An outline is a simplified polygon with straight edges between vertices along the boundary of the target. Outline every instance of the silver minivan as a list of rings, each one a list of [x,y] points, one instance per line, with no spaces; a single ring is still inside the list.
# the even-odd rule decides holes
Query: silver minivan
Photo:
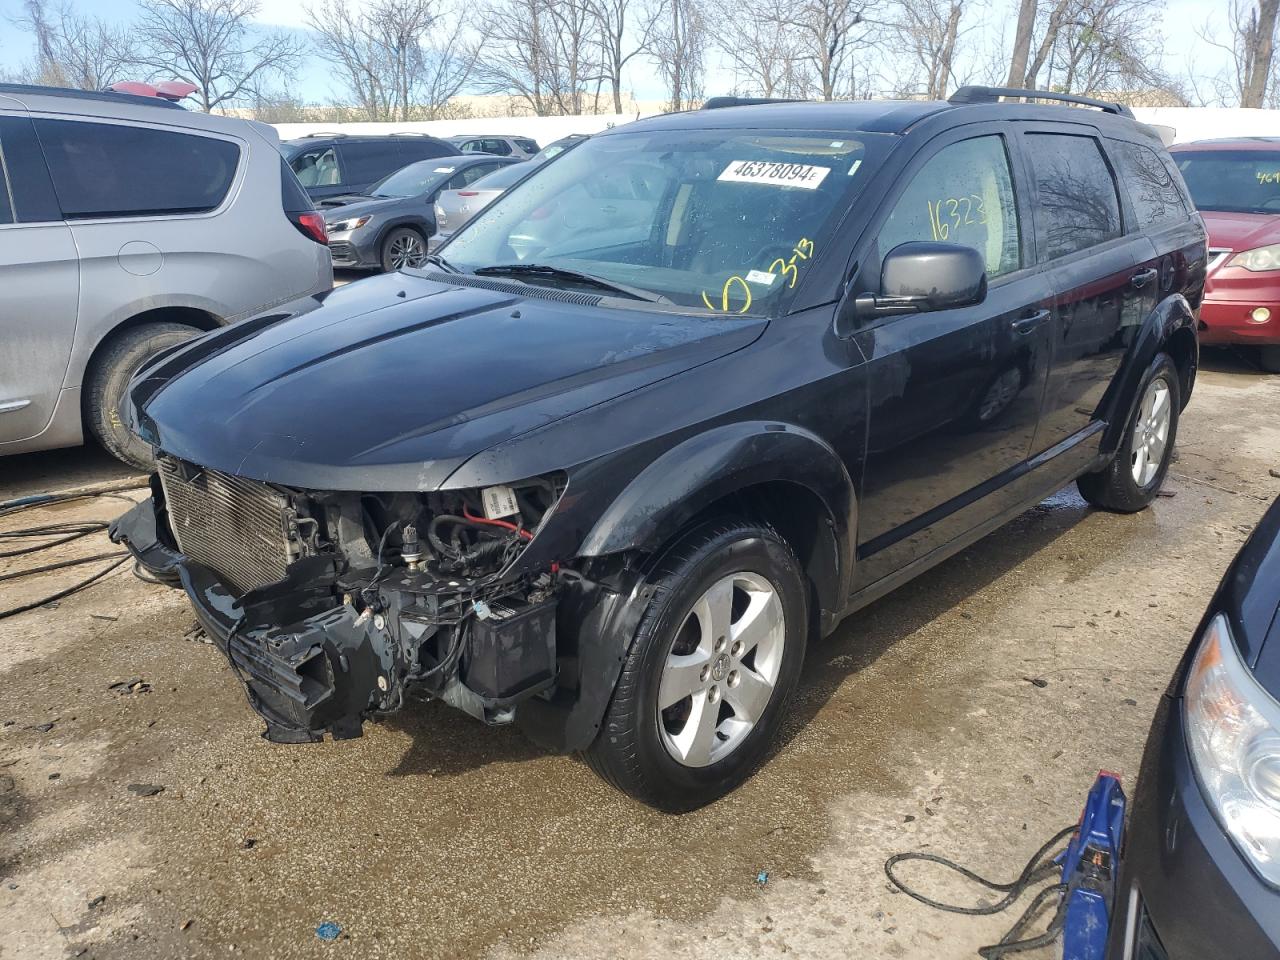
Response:
[[[152,452],[128,430],[122,414],[126,384],[135,370],[155,354],[204,332],[264,311],[298,312],[332,287],[332,269],[322,220],[280,155],[275,130],[253,121],[189,112],[161,97],[0,84],[0,455],[80,444],[87,429],[113,455],[145,470]]]

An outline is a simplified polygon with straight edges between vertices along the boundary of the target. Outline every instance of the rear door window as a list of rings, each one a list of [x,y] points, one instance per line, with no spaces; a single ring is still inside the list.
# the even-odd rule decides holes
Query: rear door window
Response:
[[[1002,137],[992,135],[966,140],[943,147],[910,180],[879,233],[879,249],[882,256],[900,244],[911,241],[937,241],[961,244],[977,249],[984,257],[989,278],[995,278],[1021,267],[1020,230],[1009,160]]]
[[[79,219],[200,213],[215,209],[223,202],[232,184],[239,161],[240,147],[229,141],[138,126],[36,118],[34,122],[62,212],[67,219]]]
[[[3,143],[0,143],[0,225],[13,223],[13,205],[11,195],[11,189],[7,173],[7,168],[4,157]]]
[[[1036,227],[1039,261],[1047,262],[1102,243],[1121,235],[1120,205],[1115,180],[1097,142],[1093,137],[1076,135],[1031,133],[1025,137],[1037,194],[1036,207]]]
[[[341,181],[341,175],[337,152],[333,146],[323,146],[302,151],[295,155],[290,162],[290,166],[302,186],[307,188],[338,185]]]
[[[1186,219],[1186,212],[1176,183],[1159,155],[1148,147],[1124,141],[1112,141],[1113,155],[1117,160],[1122,178],[1134,207],[1140,227],[1156,227]]]
[[[338,145],[343,161],[344,183],[353,184],[371,183],[380,179],[404,165],[398,145],[395,141],[374,140],[362,142],[346,142]]]
[[[489,138],[482,141],[482,148],[483,152],[499,156],[508,156],[512,151],[510,146],[505,140],[493,138]]]

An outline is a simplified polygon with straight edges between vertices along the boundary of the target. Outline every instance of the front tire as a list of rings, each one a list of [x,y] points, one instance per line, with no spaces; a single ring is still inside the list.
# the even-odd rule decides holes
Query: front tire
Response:
[[[162,351],[185,342],[200,334],[200,330],[184,324],[164,322],[134,327],[117,334],[102,348],[85,380],[85,418],[90,432],[106,450],[118,459],[143,472],[154,470],[154,460],[150,446],[134,434],[127,426],[126,407],[128,382],[143,363]]]
[[[586,755],[592,768],[615,787],[652,806],[672,813],[693,810],[726,795],[750,776],[766,756],[800,672],[808,631],[807,593],[799,562],[786,542],[769,526],[743,520],[722,520],[695,528],[674,544],[647,579],[648,600],[601,729]]]
[[[397,227],[389,232],[383,241],[380,253],[383,272],[393,272],[407,267],[416,268],[425,264],[427,255],[427,240],[419,231],[408,227]]]
[[[1180,380],[1176,366],[1167,354],[1159,354],[1152,362],[1141,381],[1138,393],[1139,400],[1131,415],[1117,455],[1104,470],[1081,476],[1077,481],[1078,489],[1086,501],[1095,506],[1117,512],[1137,512],[1148,506],[1156,496],[1165,478],[1174,446],[1181,407]]]

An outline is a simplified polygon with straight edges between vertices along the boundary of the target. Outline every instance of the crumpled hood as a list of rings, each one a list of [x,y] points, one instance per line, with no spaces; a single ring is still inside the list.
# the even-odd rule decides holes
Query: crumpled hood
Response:
[[[223,472],[310,489],[379,491],[436,489],[465,460],[494,444],[742,348],[760,335],[767,322],[569,303],[398,274],[364,280],[333,292],[319,309],[266,326],[247,320],[245,337],[234,326],[199,339],[145,369],[130,387],[140,431],[165,452]]]

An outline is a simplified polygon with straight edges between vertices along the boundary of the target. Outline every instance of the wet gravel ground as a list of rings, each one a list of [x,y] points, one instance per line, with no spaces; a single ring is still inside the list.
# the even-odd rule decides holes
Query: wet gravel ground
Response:
[[[1162,497],[1145,513],[1126,517],[1093,512],[1069,489],[845,623],[831,639],[811,649],[797,704],[773,761],[732,797],[691,815],[662,816],[611,791],[575,758],[546,755],[510,730],[488,729],[439,705],[418,705],[349,742],[301,746],[270,745],[215,648],[183,637],[195,623],[181,594],[119,572],[59,604],[0,622],[0,958],[340,957],[966,957],[998,938],[1014,917],[972,918],[939,914],[889,889],[881,865],[892,852],[922,848],[956,857],[998,878],[1012,878],[1041,841],[1074,818],[1099,767],[1135,774],[1155,704],[1227,563],[1280,487],[1280,378],[1265,377],[1229,355],[1209,355],[1179,435],[1179,456]],[[90,448],[0,460],[0,499],[123,474],[103,454]],[[0,585],[0,608],[49,593],[96,569],[91,565]],[[21,523],[114,516],[122,503],[96,500],[25,514]],[[978,896],[939,876],[912,874],[942,899]],[[104,541],[92,537],[62,549],[63,557],[99,552]],[[321,942],[314,929],[326,920],[341,926],[336,942]],[[0,574],[27,563],[0,560]],[[111,687],[139,678],[147,687]]]

